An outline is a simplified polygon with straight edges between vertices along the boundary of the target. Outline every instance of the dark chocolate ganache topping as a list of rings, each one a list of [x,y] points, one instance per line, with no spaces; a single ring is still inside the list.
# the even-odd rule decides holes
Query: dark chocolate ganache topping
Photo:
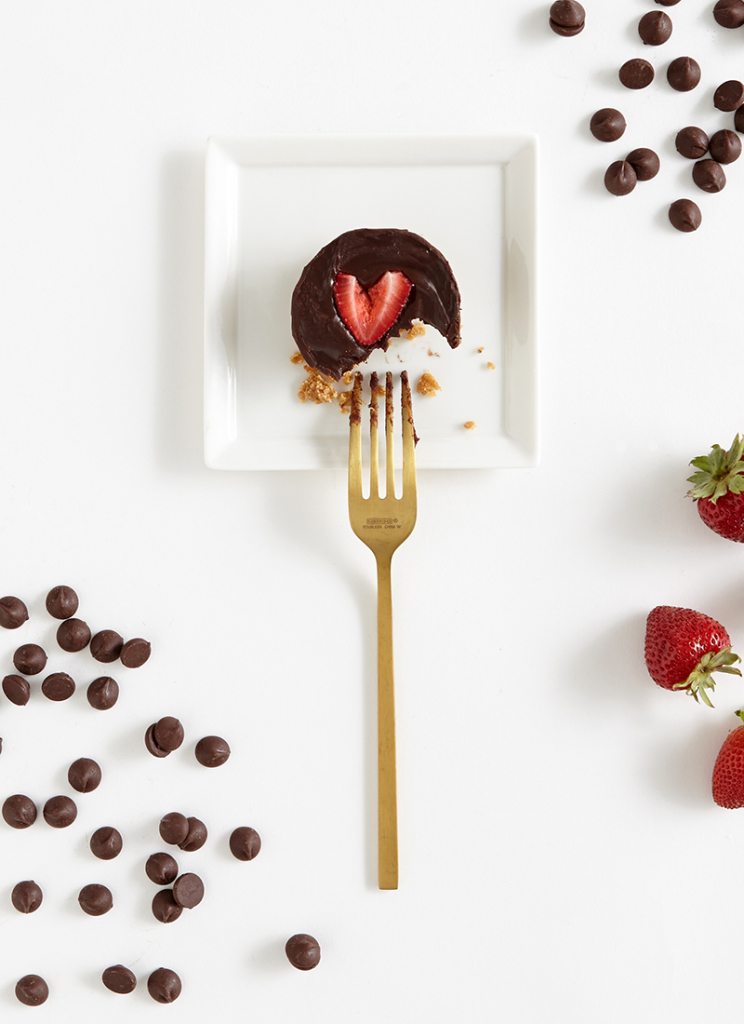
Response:
[[[420,320],[433,327],[455,348],[460,344],[460,293],[449,263],[436,248],[419,235],[402,229],[364,229],[345,232],[324,247],[304,269],[293,292],[291,310],[293,337],[306,363],[337,380],[346,372],[365,360],[376,347],[386,349],[391,337],[411,328],[414,320]],[[378,340],[368,346],[360,344],[340,316],[334,297],[334,284],[338,274],[354,275],[362,289],[369,290],[389,271],[403,273],[413,286],[399,317]]]

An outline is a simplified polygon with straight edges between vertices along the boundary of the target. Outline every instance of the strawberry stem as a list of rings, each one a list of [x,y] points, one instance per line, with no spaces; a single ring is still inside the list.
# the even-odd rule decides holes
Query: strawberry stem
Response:
[[[692,486],[687,495],[694,500],[707,499],[714,504],[724,495],[729,492],[737,494],[744,492],[744,435],[737,434],[727,452],[715,443],[708,455],[695,458],[689,463],[697,470],[687,479]]]
[[[711,651],[703,655],[695,668],[684,681],[675,685],[673,689],[686,690],[698,702],[702,700],[707,706],[713,708],[708,691],[714,691],[715,685],[714,672],[718,671],[729,674],[741,676],[741,671],[733,666],[741,661],[740,657],[731,651],[730,646],[715,652]],[[741,716],[744,722],[744,709]]]

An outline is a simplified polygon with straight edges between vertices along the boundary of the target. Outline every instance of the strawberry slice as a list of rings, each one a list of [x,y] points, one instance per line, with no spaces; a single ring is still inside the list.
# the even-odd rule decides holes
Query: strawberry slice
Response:
[[[371,346],[386,334],[399,318],[409,298],[413,285],[406,275],[399,271],[387,271],[366,291],[355,276],[340,272],[333,283],[333,295],[339,315],[358,343],[364,346]]]

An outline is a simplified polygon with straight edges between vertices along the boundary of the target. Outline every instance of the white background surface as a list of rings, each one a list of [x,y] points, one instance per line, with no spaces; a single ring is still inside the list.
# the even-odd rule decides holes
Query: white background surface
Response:
[[[643,616],[654,603],[692,604],[723,619],[741,648],[744,629],[741,553],[703,528],[684,496],[687,459],[743,427],[736,392],[742,367],[739,276],[744,164],[731,168],[726,192],[702,199],[703,229],[687,238],[665,228],[665,205],[690,190],[689,171],[669,150],[676,127],[727,123],[710,105],[713,86],[742,72],[743,35],[716,29],[706,4],[686,0],[671,10],[676,34],[653,61],[691,52],[703,65],[704,81],[695,94],[621,94],[610,71],[641,50],[632,33],[648,2],[589,3],[589,28],[574,41],[556,38],[544,28],[545,5],[379,1],[373,9],[341,3],[47,3],[8,9],[0,42],[3,154],[0,200],[3,359],[0,386],[2,591],[28,596],[38,614],[21,632],[0,637],[5,665],[14,643],[48,634],[37,600],[55,582],[75,584],[91,624],[151,636],[156,652],[147,668],[127,676],[118,708],[97,716],[85,704],[2,706],[2,788],[50,796],[73,755],[100,754],[107,786],[84,800],[76,832],[1,832],[2,1019],[25,1020],[11,985],[26,970],[45,974],[54,993],[35,1020],[251,1018],[254,1022],[431,1021],[587,1022],[741,1020],[740,939],[744,816],[716,809],[708,796],[711,762],[744,697],[740,682],[723,681],[714,713],[650,684],[641,657]],[[207,135],[301,131],[427,131],[535,130],[542,140],[542,466],[537,470],[422,476],[420,523],[396,564],[402,889],[381,895],[372,887],[373,564],[346,526],[343,475],[222,475],[203,468],[201,448],[202,155]],[[179,806],[206,819],[216,840],[188,863],[201,866],[210,894],[204,905],[168,928],[149,921],[141,865],[161,812]],[[202,732],[225,732],[236,753],[219,774],[196,771],[188,754],[155,763],[138,748],[144,727],[161,713],[179,713],[193,742]],[[114,960],[134,964],[140,977],[163,962],[182,972],[185,994],[169,1011],[140,993],[128,1001],[100,990],[96,972]],[[643,144],[660,146],[664,172],[623,201],[603,194],[600,175],[609,160]],[[122,826],[129,856],[106,866],[85,854],[85,835],[105,818]],[[321,968],[304,976],[283,963],[282,942],[299,929],[314,932],[324,946]],[[118,908],[101,921],[76,914],[75,888],[95,876],[112,881]],[[601,146],[585,130],[592,110],[621,102],[632,126],[619,145]],[[252,865],[225,858],[224,834],[242,820],[260,828],[265,848]],[[34,872],[48,891],[44,909],[26,920],[8,910],[9,887]]]

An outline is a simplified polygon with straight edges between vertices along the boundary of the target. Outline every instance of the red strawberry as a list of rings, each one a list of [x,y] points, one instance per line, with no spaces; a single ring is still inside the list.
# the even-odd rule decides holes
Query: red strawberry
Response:
[[[697,503],[698,512],[703,522],[718,534],[732,541],[744,542],[744,436],[737,435],[728,451],[724,451],[719,445],[714,445],[709,455],[693,459],[691,463],[697,471],[687,479],[693,486],[688,493]]]
[[[395,324],[407,302],[413,286],[411,281],[401,271],[387,271],[368,291],[362,287],[355,276],[344,273],[338,273],[333,285],[333,293],[339,315],[358,343],[365,346],[371,346],[382,338]]]
[[[713,800],[721,807],[732,809],[744,807],[744,724],[729,733],[720,750],[713,769],[712,786]],[[735,712],[739,718],[744,722],[744,711]]]
[[[712,673],[718,671],[741,676],[740,669],[732,667],[741,660],[731,649],[731,642],[728,633],[720,623],[708,616],[693,610],[667,606],[658,606],[648,615],[645,642],[645,662],[651,677],[659,686],[673,690],[685,690],[697,700],[702,699],[708,706],[712,705],[707,691],[716,688]]]

